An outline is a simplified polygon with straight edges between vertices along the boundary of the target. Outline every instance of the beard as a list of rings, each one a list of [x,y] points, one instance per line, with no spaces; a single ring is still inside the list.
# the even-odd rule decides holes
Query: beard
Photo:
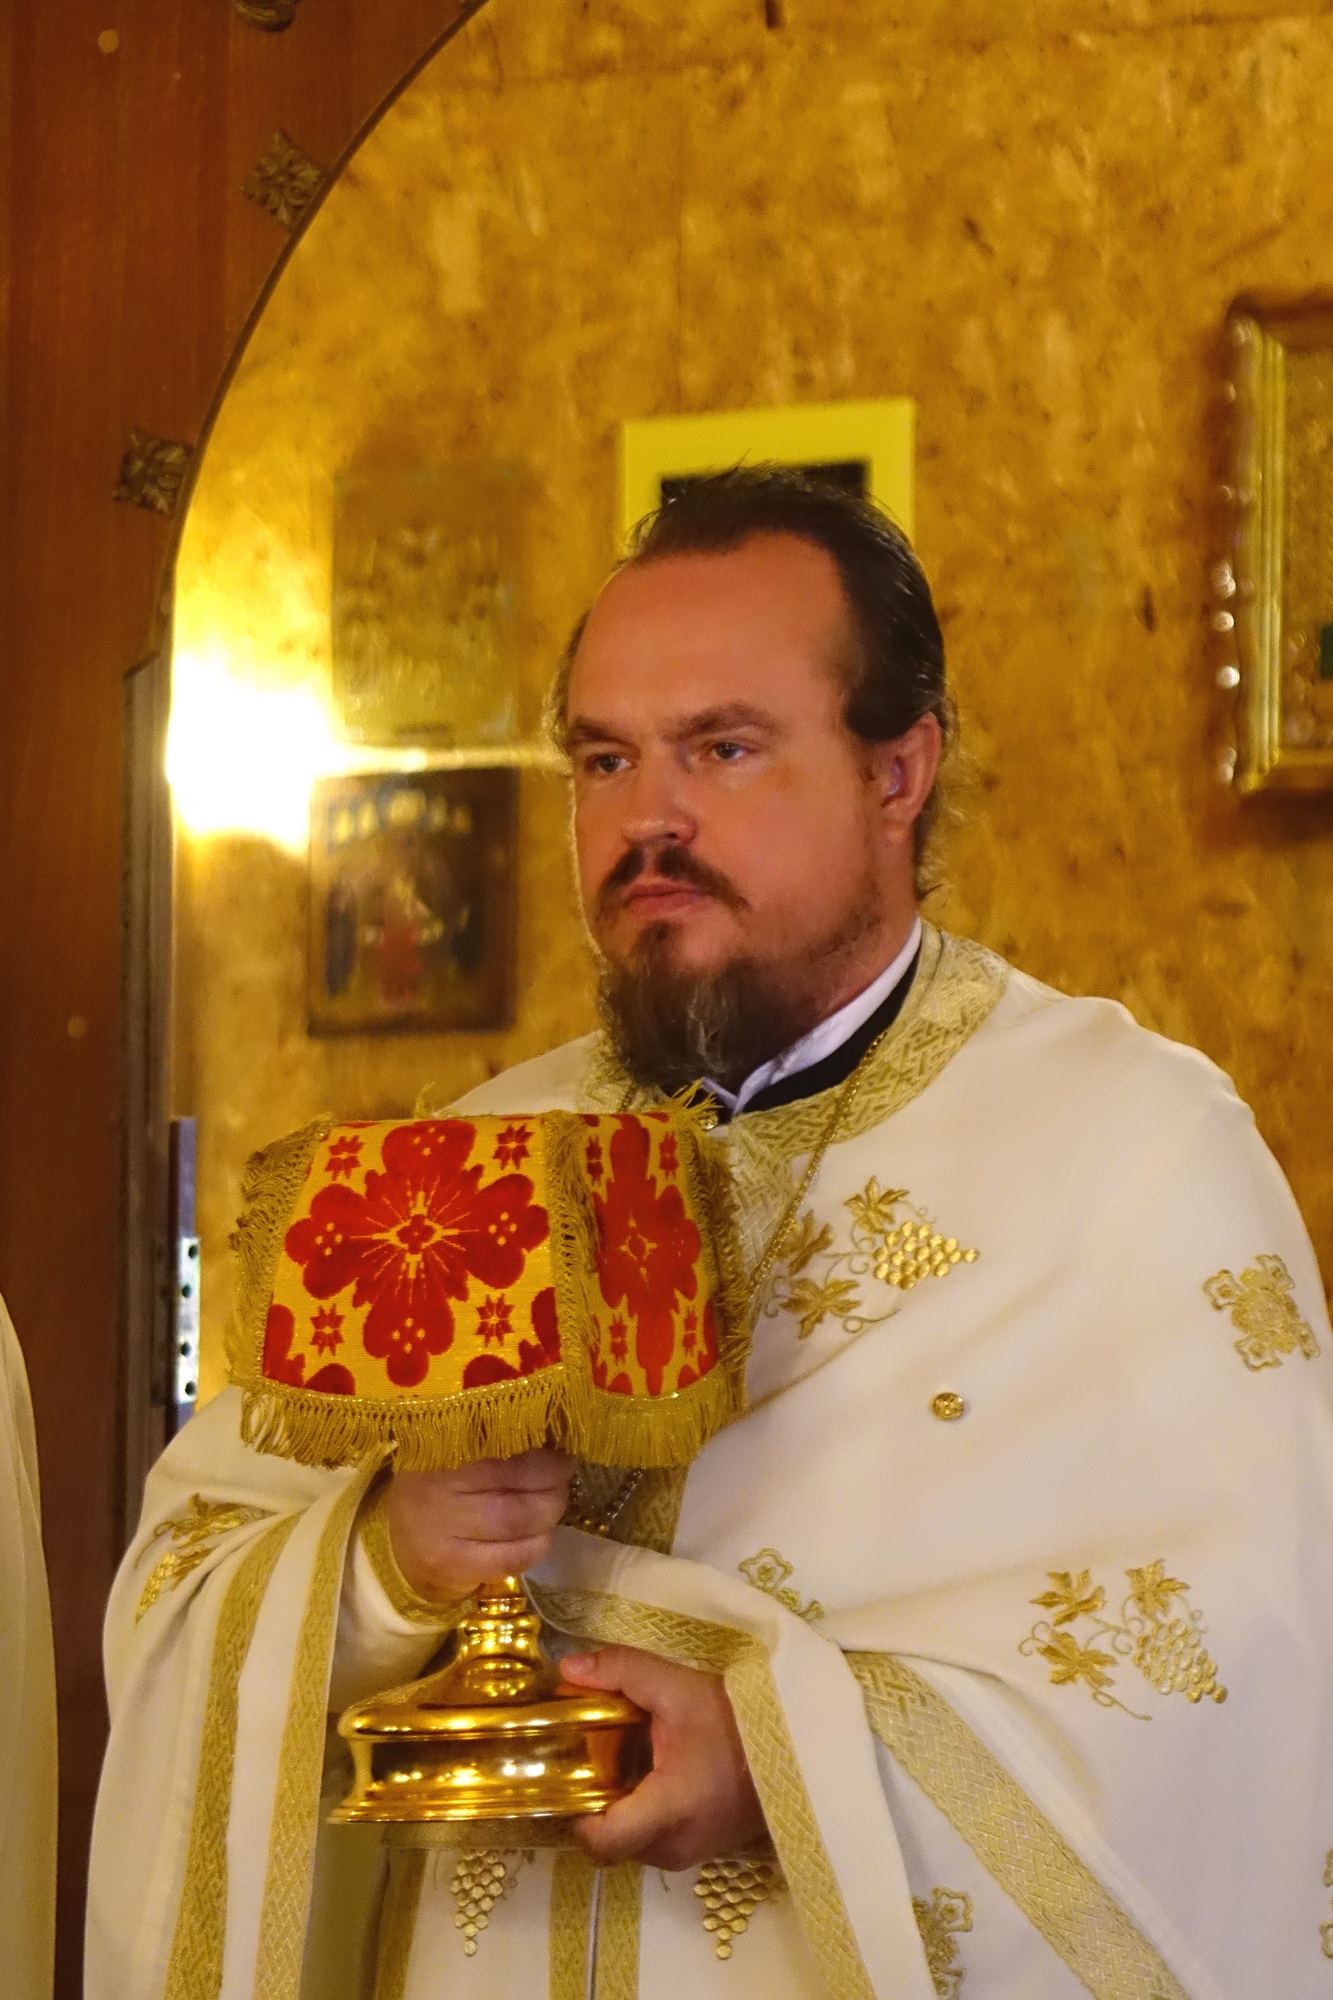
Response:
[[[646,926],[628,959],[618,963],[603,960],[598,989],[598,1012],[620,1063],[637,1085],[670,1095],[710,1078],[729,1089],[790,1047],[827,1017],[829,993],[836,991],[839,962],[877,925],[879,912],[868,881],[835,926],[789,960],[772,961],[741,955],[717,969],[699,972],[675,964],[676,930],[669,922]],[[687,855],[669,851],[658,860],[659,872],[696,882],[735,906],[742,901],[735,890]],[[638,868],[626,873],[624,861],[614,874],[628,881]]]

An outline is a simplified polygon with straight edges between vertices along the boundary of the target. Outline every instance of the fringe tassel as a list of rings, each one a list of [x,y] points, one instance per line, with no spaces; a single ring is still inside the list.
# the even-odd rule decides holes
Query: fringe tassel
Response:
[[[527,1376],[432,1400],[375,1401],[330,1395],[250,1377],[243,1389],[241,1437],[253,1449],[308,1465],[335,1469],[357,1464],[376,1451],[392,1450],[397,1471],[455,1469],[483,1458],[505,1458],[553,1445],[591,1463],[649,1469],[686,1465],[733,1412],[734,1394],[720,1367],[680,1393],[666,1398],[631,1398],[593,1389],[562,1365]]]
[[[457,1468],[482,1458],[510,1457],[561,1439],[567,1427],[565,1369],[556,1367],[531,1375],[436,1399],[384,1401],[329,1395],[249,1377],[244,1389],[241,1438],[255,1449],[305,1464],[333,1468],[356,1464],[375,1449],[393,1448],[397,1470],[420,1471]]]
[[[229,1243],[237,1257],[237,1305],[225,1333],[230,1379],[243,1384],[257,1374],[277,1266],[296,1199],[318,1145],[327,1137],[336,1121],[326,1116],[250,1155],[242,1180],[243,1209]]]

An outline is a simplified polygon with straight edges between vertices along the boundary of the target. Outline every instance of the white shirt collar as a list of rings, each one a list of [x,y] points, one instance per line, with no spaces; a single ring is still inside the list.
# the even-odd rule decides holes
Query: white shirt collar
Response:
[[[922,932],[918,916],[901,951],[876,979],[845,1005],[772,1060],[753,1071],[734,1094],[711,1079],[705,1079],[706,1088],[735,1116],[759,1093],[790,1076],[813,1066],[838,1049],[885,1001],[906,972],[920,944]]]

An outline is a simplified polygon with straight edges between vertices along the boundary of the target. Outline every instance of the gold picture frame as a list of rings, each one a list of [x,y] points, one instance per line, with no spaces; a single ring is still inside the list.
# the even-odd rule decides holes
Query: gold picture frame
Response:
[[[1230,468],[1224,492],[1233,520],[1229,550],[1214,570],[1212,624],[1221,646],[1218,682],[1237,691],[1236,746],[1221,768],[1243,794],[1267,789],[1318,790],[1333,787],[1333,301],[1283,308],[1237,305],[1228,318],[1233,426]]]
[[[639,520],[657,509],[670,482],[719,471],[740,463],[769,463],[828,471],[839,477],[859,471],[858,488],[881,504],[910,538],[914,530],[914,400],[898,397],[625,421],[620,434],[619,528],[624,540]]]

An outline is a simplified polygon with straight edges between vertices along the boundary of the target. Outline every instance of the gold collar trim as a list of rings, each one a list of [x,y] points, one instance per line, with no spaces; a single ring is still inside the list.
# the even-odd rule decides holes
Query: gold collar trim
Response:
[[[839,1143],[864,1135],[912,1101],[931,1084],[989,1016],[1006,988],[1010,969],[1005,961],[975,941],[957,937],[923,922],[921,957],[906,1003],[867,1070],[839,1136]],[[765,1111],[744,1113],[736,1125],[763,1148],[793,1159],[814,1149],[823,1133],[841,1083],[806,1099]],[[583,1092],[589,1110],[640,1109],[662,1100],[659,1093],[639,1090],[617,1060],[606,1037],[599,1037],[590,1056]]]

